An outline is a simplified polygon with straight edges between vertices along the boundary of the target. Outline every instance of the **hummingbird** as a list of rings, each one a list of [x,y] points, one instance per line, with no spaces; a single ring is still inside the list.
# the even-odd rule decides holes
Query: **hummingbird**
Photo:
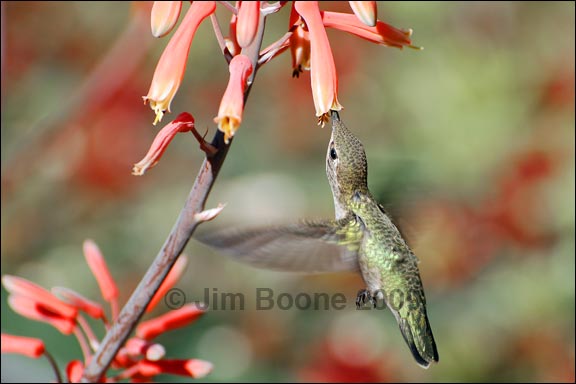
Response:
[[[332,131],[326,157],[326,172],[333,196],[335,209],[335,219],[310,221],[304,220],[293,224],[247,229],[230,229],[201,235],[198,239],[240,261],[265,269],[300,272],[315,272],[356,271],[363,277],[366,288],[360,290],[356,298],[356,305],[359,309],[368,302],[376,306],[378,300],[383,300],[394,316],[399,326],[401,333],[415,360],[421,367],[428,368],[430,364],[438,362],[439,357],[426,310],[426,299],[418,268],[418,260],[385,210],[372,196],[367,186],[367,160],[363,144],[342,122],[338,113],[332,110]]]

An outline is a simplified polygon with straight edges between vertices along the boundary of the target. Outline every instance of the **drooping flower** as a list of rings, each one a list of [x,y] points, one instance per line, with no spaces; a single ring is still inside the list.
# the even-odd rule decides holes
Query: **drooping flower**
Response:
[[[290,38],[290,47],[292,59],[292,68],[293,70],[292,77],[299,77],[299,74],[305,70],[310,70],[310,41],[309,32],[302,18],[299,16],[294,7],[292,7],[290,18],[290,30],[292,30],[292,34]]]
[[[295,1],[294,6],[299,15],[303,18],[309,31],[311,50],[310,54],[311,82],[312,92],[317,116],[319,120],[319,124],[323,125],[328,120],[330,110],[340,111],[342,108],[337,98],[338,86],[338,79],[331,48],[322,20],[322,18],[317,1]]]
[[[156,165],[171,142],[177,133],[192,131],[194,128],[194,120],[193,116],[186,112],[183,112],[175,119],[160,130],[156,136],[148,152],[142,160],[133,166],[132,174],[139,176],[144,174],[149,169]]]
[[[167,35],[174,27],[180,15],[182,5],[182,1],[154,1],[154,3],[151,12],[151,31],[153,36],[158,38]]]
[[[198,27],[203,20],[215,11],[216,6],[214,1],[195,1],[189,8],[184,19],[175,34],[173,35],[165,49],[157,65],[151,85],[147,96],[143,97],[144,102],[149,101],[151,107],[156,113],[154,124],[161,120],[165,111],[170,112],[170,104],[180,85],[186,68],[186,63],[193,38]]]
[[[402,49],[405,46],[416,49],[422,49],[412,45],[410,37],[412,33],[411,29],[405,30],[401,30],[378,20],[374,27],[370,27],[359,21],[354,15],[343,13],[324,11],[322,13],[322,20],[325,27],[337,29],[350,33],[374,43],[398,48]]]
[[[225,142],[228,143],[230,138],[233,137],[236,131],[241,124],[244,106],[244,94],[247,85],[247,81],[253,70],[252,64],[250,60],[247,56],[241,54],[234,57],[229,64],[229,69],[230,75],[228,85],[222,98],[219,110],[218,115],[214,120],[218,125],[219,130],[225,133]]]

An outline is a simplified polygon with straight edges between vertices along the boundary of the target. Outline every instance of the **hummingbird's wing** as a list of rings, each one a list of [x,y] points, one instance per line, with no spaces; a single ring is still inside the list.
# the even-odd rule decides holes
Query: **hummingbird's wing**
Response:
[[[358,234],[350,230],[345,226],[337,226],[335,221],[314,221],[282,226],[268,227],[242,230],[236,229],[231,229],[207,233],[196,237],[199,241],[217,249],[239,261],[261,268],[285,271],[302,272],[318,272],[355,271],[359,269],[357,255],[361,240]]]

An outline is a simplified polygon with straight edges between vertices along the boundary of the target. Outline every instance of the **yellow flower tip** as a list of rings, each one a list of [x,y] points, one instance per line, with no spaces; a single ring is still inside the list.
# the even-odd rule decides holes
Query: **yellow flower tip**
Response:
[[[226,116],[221,117],[217,117],[213,120],[218,124],[218,129],[224,133],[224,140],[226,144],[229,144],[229,140],[233,137],[235,133],[238,129],[240,125],[241,121],[240,119],[230,116]]]
[[[422,47],[411,45],[407,45],[409,46],[407,47],[412,49],[421,51],[424,50],[424,47]]]
[[[153,123],[153,125],[155,125],[162,120],[164,113],[162,109],[160,108],[156,108],[154,109],[156,116],[155,114],[155,119]]]
[[[135,176],[140,176],[144,175],[146,168],[140,165],[140,163],[136,163],[138,164],[134,164],[131,174]]]

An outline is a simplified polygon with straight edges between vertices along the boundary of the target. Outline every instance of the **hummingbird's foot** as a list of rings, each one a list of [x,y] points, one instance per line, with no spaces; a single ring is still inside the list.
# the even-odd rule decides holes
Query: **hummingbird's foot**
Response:
[[[377,299],[371,295],[371,294],[367,289],[363,289],[358,292],[356,300],[356,305],[357,309],[359,309],[364,306],[365,303],[368,302],[372,303],[374,308],[376,308],[377,303]]]

